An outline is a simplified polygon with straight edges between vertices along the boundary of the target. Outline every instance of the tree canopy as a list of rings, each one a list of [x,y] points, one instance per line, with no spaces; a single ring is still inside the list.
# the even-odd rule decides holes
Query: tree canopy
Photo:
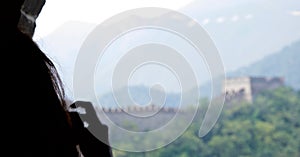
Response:
[[[123,157],[127,156],[134,157],[142,156],[151,157],[166,157],[164,156],[173,157],[234,157],[238,156],[245,157],[284,157],[282,156],[296,157],[300,157],[300,92],[286,87],[282,87],[275,90],[262,92],[255,100],[252,104],[246,103],[239,103],[227,109],[225,107],[219,120],[211,132],[206,136],[202,138],[198,138],[198,131],[200,124],[198,121],[194,121],[187,131],[175,141],[169,145],[160,149],[144,153],[132,153],[114,150],[114,155],[117,157]],[[147,141],[139,141],[143,143]]]

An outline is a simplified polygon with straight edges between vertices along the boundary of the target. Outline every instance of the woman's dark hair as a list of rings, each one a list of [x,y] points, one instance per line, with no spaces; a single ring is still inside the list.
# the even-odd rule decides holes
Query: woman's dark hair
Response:
[[[86,129],[77,113],[69,113],[64,98],[64,92],[63,85],[58,72],[54,64],[40,49],[34,41],[28,36],[18,31],[17,35],[16,50],[21,51],[17,57],[22,59],[17,64],[23,66],[23,67],[20,71],[26,72],[27,77],[21,82],[26,82],[26,85],[22,84],[18,87],[22,87],[27,94],[24,94],[24,100],[30,104],[20,110],[27,112],[26,114],[16,115],[23,120],[25,139],[20,141],[26,141],[30,140],[34,143],[39,143],[33,147],[39,149],[31,150],[25,144],[21,146],[25,148],[24,152],[29,152],[35,154],[31,156],[38,154],[43,154],[40,156],[71,157],[77,157],[81,151],[85,157],[95,156],[105,156],[110,157],[112,154],[110,147],[98,139]],[[99,121],[98,125],[92,125],[101,131],[104,140],[108,143],[108,135],[104,134],[108,132],[108,128],[102,124],[97,118],[96,112],[94,111],[91,103],[87,102],[75,102],[79,105],[83,105],[85,109],[89,108],[89,120],[95,122]]]
[[[56,68],[54,64],[47,55],[43,52],[41,50],[37,44],[32,40],[32,38],[25,34],[20,31],[18,31],[18,35],[21,40],[23,40],[24,44],[27,44],[26,47],[28,47],[27,51],[30,51],[31,49],[31,52],[22,52],[25,53],[33,53],[30,55],[33,55],[35,62],[40,62],[36,66],[40,66],[41,69],[40,70],[48,73],[43,73],[43,77],[49,77],[50,80],[51,78],[51,84],[47,86],[53,88],[57,96],[57,98],[60,102],[61,106],[65,109],[67,109],[66,103],[65,100],[65,92],[63,87],[63,83]],[[39,69],[36,67],[35,67],[35,69]]]
[[[95,138],[84,126],[77,114],[68,112],[65,100],[65,94],[62,81],[54,64],[48,57],[30,37],[20,31],[17,26],[20,15],[20,8],[25,0],[12,0],[7,3],[4,10],[5,14],[0,14],[0,19],[4,22],[0,30],[2,60],[6,60],[5,64],[1,66],[2,74],[4,80],[0,81],[5,85],[1,87],[5,103],[1,103],[1,110],[7,113],[2,120],[2,127],[1,132],[6,138],[1,141],[4,143],[4,152],[7,156],[38,157],[79,157],[79,151],[85,152],[84,156],[102,156],[103,152],[99,148],[106,147],[105,156],[111,156],[111,151],[109,147]],[[78,120],[71,120],[72,115],[76,115]],[[106,133],[108,127],[104,127]]]
[[[40,54],[41,59],[45,62],[49,76],[50,77],[52,81],[52,85],[57,95],[60,102],[63,107],[63,108],[67,109],[66,103],[65,100],[65,92],[64,90],[62,81],[56,68],[53,62],[41,51]],[[34,43],[37,48],[38,46]]]
[[[2,22],[0,31],[2,64],[6,61],[1,67],[1,75],[3,79],[1,89],[3,94],[1,106],[1,110],[6,113],[2,120],[2,125],[1,133],[5,138],[2,143],[4,144],[4,150],[3,154],[9,154],[6,156],[21,156],[25,157],[29,156],[58,157],[78,157],[78,153],[72,130],[70,115],[67,111],[67,107],[64,100],[64,92],[61,80],[53,63],[31,38],[20,31],[17,26],[20,16],[20,9],[24,0],[4,1],[4,9],[1,10],[0,18]]]
[[[17,81],[9,80],[13,86],[12,89],[16,92],[11,94],[16,98],[11,104],[12,108],[7,110],[12,110],[17,120],[9,119],[12,126],[16,131],[21,129],[22,132],[13,134],[13,135],[19,146],[13,146],[23,151],[22,155],[27,154],[30,156],[56,156],[69,157],[78,156],[78,152],[76,148],[76,144],[72,130],[72,122],[64,99],[65,97],[62,81],[54,64],[30,37],[18,30],[16,30],[11,36],[7,45],[4,46],[9,49],[10,57],[8,58],[13,58],[12,66],[9,72],[8,76],[12,78],[17,78]],[[28,145],[27,141],[32,141],[33,145]]]

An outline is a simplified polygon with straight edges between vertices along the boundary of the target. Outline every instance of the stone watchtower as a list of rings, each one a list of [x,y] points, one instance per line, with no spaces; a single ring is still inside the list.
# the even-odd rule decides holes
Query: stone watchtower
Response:
[[[253,100],[257,94],[264,90],[274,89],[284,85],[284,79],[279,77],[274,77],[270,78],[264,77],[251,77],[245,76],[247,77],[236,77],[228,78],[224,81],[223,86],[225,86],[223,93],[226,94],[226,100],[229,101],[235,99],[240,99],[245,100],[248,102],[253,102]]]

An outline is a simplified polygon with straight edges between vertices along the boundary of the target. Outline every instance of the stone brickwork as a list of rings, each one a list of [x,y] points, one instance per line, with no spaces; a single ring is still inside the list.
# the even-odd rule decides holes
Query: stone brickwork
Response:
[[[229,101],[234,99],[238,99],[245,100],[248,102],[252,102],[255,96],[264,90],[274,89],[284,85],[284,79],[279,77],[273,77],[269,78],[265,77],[231,77],[233,78],[228,78],[224,81],[223,86],[225,86],[223,93],[226,95],[226,100]]]
[[[102,108],[102,110],[106,113],[119,113],[128,112],[128,111],[132,113],[142,113],[145,112],[143,113],[151,112],[149,113],[155,112],[159,112],[157,111],[164,112],[178,112],[179,110],[177,108],[173,107],[163,107],[161,108],[157,106],[153,105],[148,105],[144,107],[142,106],[137,106],[131,105],[133,106],[129,106],[123,109],[119,108]]]
[[[102,124],[108,124],[111,122],[120,127],[128,130],[135,131],[143,131],[152,130],[160,128],[164,126],[176,116],[176,115],[181,117],[183,119],[186,117],[190,116],[192,114],[187,111],[178,110],[177,108],[167,107],[160,108],[160,107],[152,105],[150,105],[146,107],[136,106],[127,106],[129,107],[123,109],[117,108],[97,108],[96,106],[96,110],[101,120]],[[138,115],[149,115],[149,113],[154,113],[153,115],[149,116],[142,117],[138,117],[134,115],[131,115],[131,113],[141,113]],[[107,117],[107,119],[105,118],[101,118],[102,117]]]

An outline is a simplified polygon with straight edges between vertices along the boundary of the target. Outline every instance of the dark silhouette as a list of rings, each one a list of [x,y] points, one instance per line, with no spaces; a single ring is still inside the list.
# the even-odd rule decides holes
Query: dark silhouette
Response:
[[[20,10],[23,0],[7,1],[3,7],[6,7],[4,15],[1,13],[1,33],[2,83],[2,98],[9,101],[1,104],[2,118],[1,137],[2,149],[2,155],[6,153],[6,156],[39,157],[78,157],[80,151],[85,157],[104,156],[112,156],[110,147],[106,145],[96,138],[84,127],[82,122],[77,113],[70,113],[64,99],[64,91],[61,81],[53,63],[39,48],[31,38],[18,30],[17,25],[20,15]],[[103,139],[108,139],[108,131],[106,126],[102,125],[96,117],[94,117],[99,123],[95,126],[89,127],[100,127],[101,131],[105,131]],[[90,103],[86,102],[84,106],[90,111],[84,116],[97,116],[91,111],[95,111]]]
[[[76,142],[77,143],[79,144],[80,150],[85,157],[94,157],[99,156],[99,154],[102,156],[112,156],[112,153],[110,148],[107,144],[109,143],[108,138],[108,127],[104,125],[101,124],[91,103],[89,102],[82,101],[78,101],[74,103],[70,106],[70,107],[74,109],[77,108],[84,108],[86,112],[86,114],[82,114],[80,115],[76,112],[70,112],[71,117],[75,135],[77,135]],[[88,124],[87,128],[85,128],[82,122],[83,121],[84,121],[88,123]],[[89,131],[93,131],[94,134],[93,134]]]

